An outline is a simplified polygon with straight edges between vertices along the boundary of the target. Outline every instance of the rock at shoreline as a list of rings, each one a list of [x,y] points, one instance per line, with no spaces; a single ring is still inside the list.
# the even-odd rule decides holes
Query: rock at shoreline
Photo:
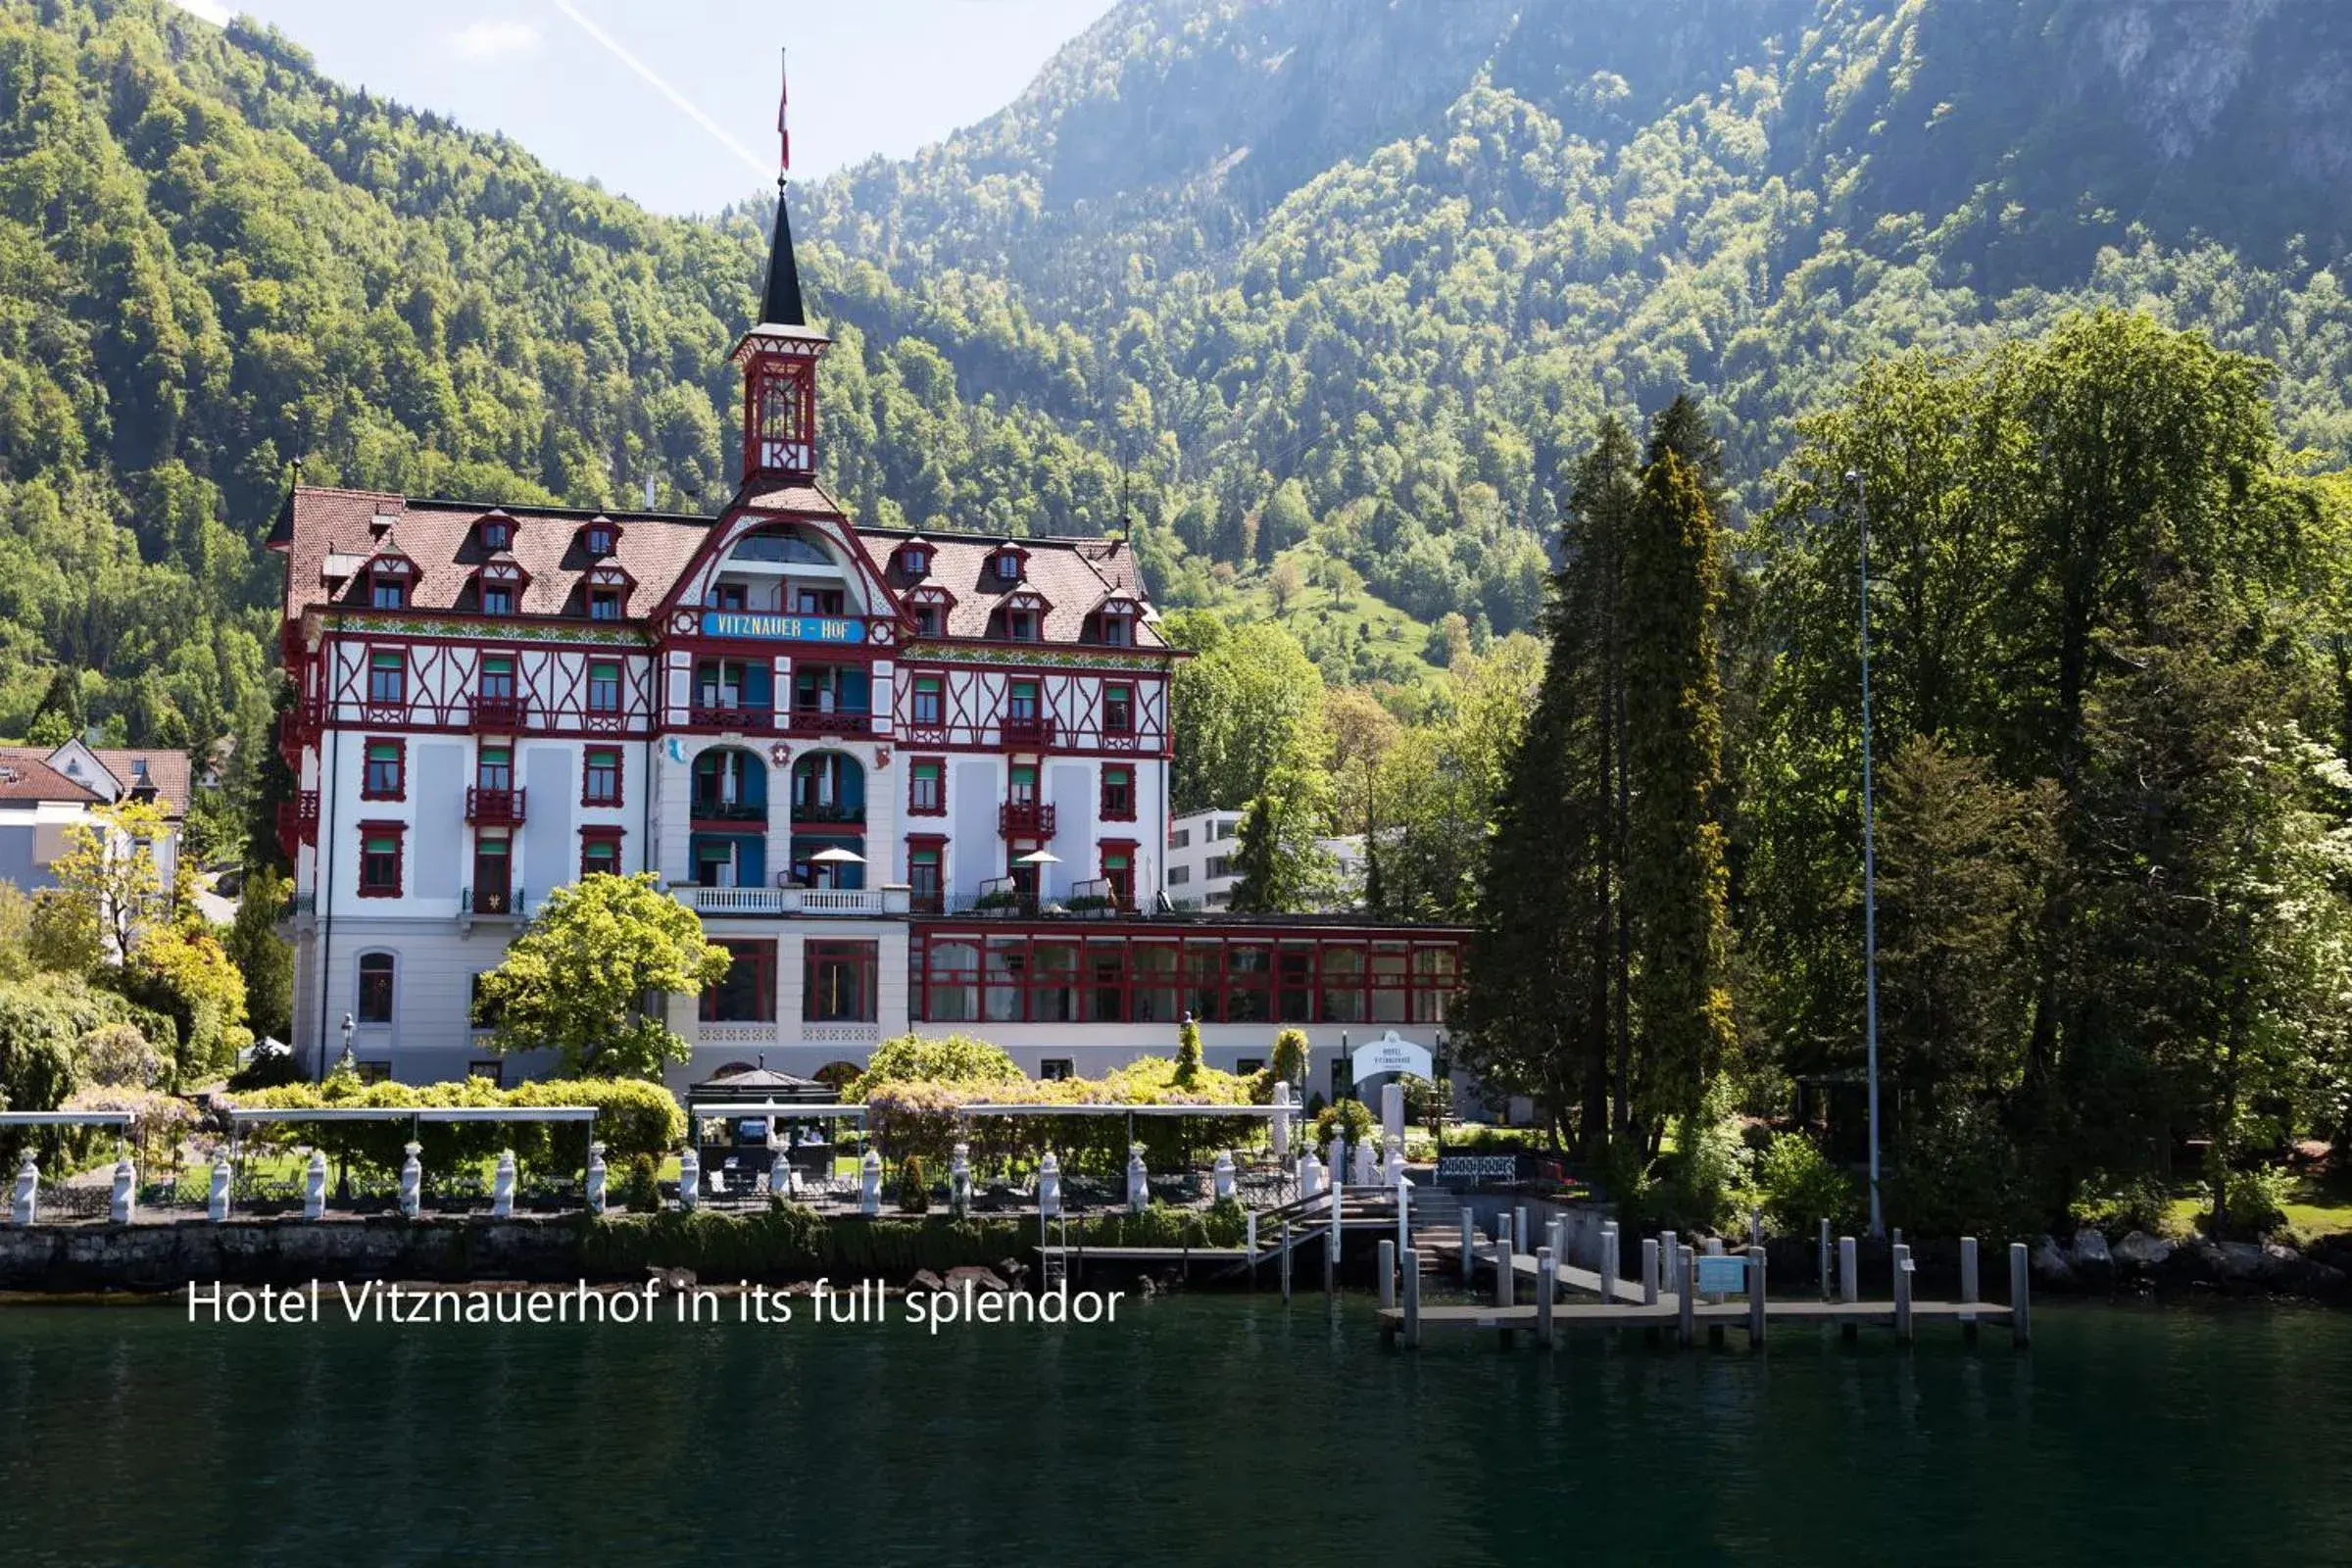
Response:
[[[947,1275],[946,1290],[959,1291],[968,1285],[974,1292],[982,1294],[1001,1294],[1009,1292],[1010,1287],[990,1268],[983,1266],[958,1266],[951,1269]]]
[[[2084,1226],[2079,1228],[2073,1240],[2070,1262],[2076,1273],[2090,1282],[2104,1282],[2113,1274],[2114,1259],[2103,1234],[2094,1227]]]
[[[2071,1283],[2074,1277],[2074,1270],[2066,1255],[2058,1247],[2054,1239],[2045,1234],[2034,1248],[2031,1257],[2031,1268],[2035,1278],[2044,1283],[2056,1285]]]
[[[674,1268],[658,1265],[647,1265],[647,1275],[658,1293],[670,1293],[681,1294],[692,1290],[698,1285],[698,1276],[694,1270],[681,1267]]]
[[[937,1275],[926,1269],[917,1271],[908,1282],[906,1288],[907,1294],[943,1292],[949,1288]]]
[[[2162,1267],[2170,1258],[2175,1249],[2172,1242],[2133,1229],[2113,1247],[2112,1254],[2116,1262],[2125,1268],[2137,1271],[2152,1271]]]

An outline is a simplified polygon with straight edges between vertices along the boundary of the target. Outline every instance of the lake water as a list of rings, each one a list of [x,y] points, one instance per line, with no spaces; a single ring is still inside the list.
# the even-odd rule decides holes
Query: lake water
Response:
[[[176,1309],[0,1308],[0,1564],[430,1562],[472,1556],[509,1563],[1163,1563],[1952,1562],[2309,1563],[2352,1560],[2352,1316],[2271,1305],[2037,1306],[2035,1347],[2022,1355],[1994,1329],[1972,1350],[1948,1328],[1903,1352],[1882,1331],[1854,1345],[1781,1328],[1766,1358],[1740,1348],[1688,1352],[1584,1336],[1554,1357],[1464,1335],[1414,1353],[1383,1350],[1364,1303],[1199,1296],[1123,1303],[1118,1326],[1095,1329],[693,1326],[574,1328],[189,1326]]]

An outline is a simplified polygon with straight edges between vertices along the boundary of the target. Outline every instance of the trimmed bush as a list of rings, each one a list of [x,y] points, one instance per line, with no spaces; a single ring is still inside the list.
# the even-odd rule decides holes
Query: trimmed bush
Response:
[[[1823,1218],[1831,1220],[1835,1232],[1841,1234],[1859,1221],[1863,1212],[1856,1186],[1846,1173],[1830,1160],[1813,1139],[1799,1131],[1775,1134],[1753,1163],[1752,1204],[1762,1210],[1775,1235],[1812,1235]]]

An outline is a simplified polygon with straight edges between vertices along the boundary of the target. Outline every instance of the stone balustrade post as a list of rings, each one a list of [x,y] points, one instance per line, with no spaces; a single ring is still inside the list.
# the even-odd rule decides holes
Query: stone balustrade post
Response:
[[[227,1152],[223,1151],[217,1157],[212,1171],[208,1204],[208,1217],[214,1223],[224,1223],[228,1215],[233,1173]]]
[[[680,1159],[679,1200],[682,1209],[692,1211],[699,1207],[701,1196],[701,1170],[698,1151],[690,1144],[682,1150]]]
[[[606,1210],[608,1172],[605,1156],[608,1146],[601,1142],[591,1142],[584,1179],[584,1200],[587,1211],[593,1215],[600,1215]]]
[[[882,1178],[882,1163],[879,1152],[869,1148],[863,1157],[860,1167],[860,1213],[868,1217],[879,1215]]]
[[[512,1149],[501,1151],[494,1173],[492,1210],[493,1218],[507,1218],[512,1216],[517,1178],[516,1156]]]
[[[971,1200],[971,1177],[968,1143],[959,1141],[953,1146],[950,1165],[951,1208],[956,1217],[961,1218],[968,1214]]]
[[[322,1151],[314,1150],[306,1169],[305,1182],[304,1219],[315,1222],[322,1218],[325,1205],[326,1181],[328,1172],[327,1162]]]
[[[405,1146],[405,1159],[399,1177],[399,1209],[404,1216],[413,1219],[417,1216],[420,1205],[421,1185],[420,1145],[412,1141]]]
[[[110,1219],[117,1224],[128,1224],[133,1220],[136,1178],[135,1166],[128,1154],[124,1153],[119,1159],[114,1171],[113,1190],[110,1207]]]
[[[1236,1169],[1231,1151],[1221,1151],[1217,1153],[1212,1169],[1212,1189],[1214,1200],[1220,1202],[1233,1199],[1236,1191]]]
[[[40,1177],[34,1156],[28,1152],[24,1157],[18,1173],[11,1203],[11,1224],[17,1227],[30,1227],[35,1221],[37,1210],[37,1199]]]
[[[1132,1212],[1140,1214],[1149,1206],[1148,1172],[1144,1160],[1142,1144],[1132,1144],[1126,1174],[1128,1206]]]
[[[1043,1155],[1038,1176],[1038,1201],[1041,1217],[1049,1218],[1058,1217],[1062,1210],[1061,1186],[1061,1173],[1056,1154],[1050,1151]]]

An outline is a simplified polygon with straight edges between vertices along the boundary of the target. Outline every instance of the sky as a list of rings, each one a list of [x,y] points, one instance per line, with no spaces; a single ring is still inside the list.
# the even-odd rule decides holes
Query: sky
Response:
[[[1015,97],[1056,50],[1107,10],[1112,0],[177,0],[184,10],[220,23],[235,10],[271,24],[310,53],[325,75],[486,131],[502,131],[563,173],[590,179],[665,214],[709,213],[762,190],[774,176],[778,47],[790,46],[793,173],[813,179],[875,154],[901,158],[993,113]]]

